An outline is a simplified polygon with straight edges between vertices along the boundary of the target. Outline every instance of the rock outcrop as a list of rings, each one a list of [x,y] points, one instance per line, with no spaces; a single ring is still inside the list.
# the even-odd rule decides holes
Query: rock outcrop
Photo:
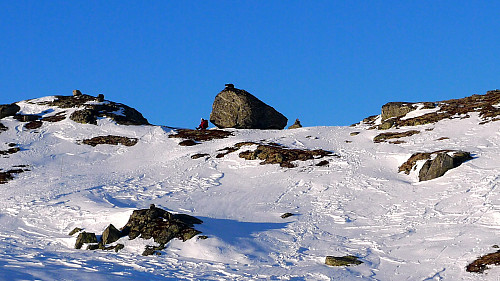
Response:
[[[143,117],[141,113],[134,109],[123,104],[113,102],[104,100],[104,96],[100,95],[96,97],[84,94],[77,90],[75,90],[72,96],[55,96],[55,100],[46,102],[41,102],[40,104],[62,108],[80,108],[70,115],[70,119],[76,122],[86,124],[92,124],[97,125],[97,118],[107,117],[122,125],[149,125],[147,119]]]
[[[0,105],[0,119],[1,119],[8,116],[13,116],[17,114],[18,111],[19,113],[20,108],[17,104],[13,103],[13,104]]]
[[[325,259],[325,263],[326,265],[335,266],[345,266],[358,265],[364,263],[355,256],[351,256],[349,255],[347,256],[339,257],[331,256],[327,256]]]
[[[233,84],[226,84],[226,88],[217,95],[214,101],[212,111],[209,120],[219,128],[257,129],[284,129],[287,123],[287,118],[270,106],[266,104],[251,94],[243,90],[234,88]]]
[[[419,181],[425,181],[437,178],[442,176],[449,170],[450,170],[473,158],[469,152],[453,150],[442,150],[429,153],[415,153],[404,163],[399,168],[399,172],[405,172],[406,174],[410,174],[411,170],[415,169],[418,161],[425,160],[426,161],[419,171]]]

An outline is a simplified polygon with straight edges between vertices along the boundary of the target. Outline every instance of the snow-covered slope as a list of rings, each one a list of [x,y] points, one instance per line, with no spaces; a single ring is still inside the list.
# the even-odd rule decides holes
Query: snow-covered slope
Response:
[[[174,132],[159,126],[124,126],[106,118],[100,118],[97,125],[76,123],[68,118],[58,122],[44,122],[39,129],[26,129],[25,124],[9,116],[0,121],[8,129],[0,133],[0,150],[6,151],[13,142],[20,148],[19,152],[1,157],[0,168],[4,171],[21,168],[30,170],[14,175],[14,179],[0,185],[0,280],[499,280],[500,268],[489,269],[486,274],[467,273],[464,267],[479,256],[495,251],[492,246],[500,243],[500,196],[498,190],[500,179],[500,122],[482,123],[478,113],[471,113],[470,118],[445,119],[436,123],[412,127],[421,133],[401,139],[403,143],[374,143],[373,139],[379,132],[362,123],[353,127],[312,127],[289,130],[231,130],[234,136],[187,147],[177,145],[181,140],[167,137]],[[120,239],[125,247],[121,252],[74,250],[75,238],[67,234],[76,226],[100,234],[109,223],[122,227],[134,209],[147,208],[151,204],[177,213],[185,213],[201,219],[205,222],[197,227],[208,239],[172,240],[160,256],[141,256],[144,246],[152,241]],[[278,143],[291,148],[330,150],[341,157],[328,157],[328,166],[315,166],[319,159],[297,162],[297,168],[283,168],[278,165],[260,165],[260,161],[240,159],[237,155],[247,147],[217,159],[219,150],[243,141],[262,141]],[[416,152],[431,152],[444,149],[464,150],[472,153],[475,158],[433,180],[419,183],[415,174],[398,173],[398,167]],[[137,145],[84,145],[82,140],[107,134],[139,139]],[[18,103],[23,114],[53,115],[62,110],[39,103],[48,98]],[[349,267],[331,267],[324,264],[327,255],[339,256],[352,255],[359,257],[363,264]],[[209,153],[207,157],[191,159],[196,153]],[[285,219],[279,216],[287,211],[296,215]],[[407,127],[388,131],[406,131]]]

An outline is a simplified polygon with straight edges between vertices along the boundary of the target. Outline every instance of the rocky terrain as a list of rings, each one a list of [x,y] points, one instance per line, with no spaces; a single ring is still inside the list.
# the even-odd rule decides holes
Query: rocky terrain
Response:
[[[139,112],[128,106],[75,90],[73,95],[48,97],[0,105],[0,179],[0,280],[332,280],[496,280],[500,273],[497,250],[500,194],[496,191],[500,181],[498,156],[500,152],[500,91],[440,102],[393,102],[382,106],[380,113],[350,127],[302,127],[299,120],[290,130],[284,130],[288,119],[244,90],[228,85],[215,99],[211,120],[219,129],[190,130],[151,125]],[[243,102],[250,104],[248,109],[237,111]]]

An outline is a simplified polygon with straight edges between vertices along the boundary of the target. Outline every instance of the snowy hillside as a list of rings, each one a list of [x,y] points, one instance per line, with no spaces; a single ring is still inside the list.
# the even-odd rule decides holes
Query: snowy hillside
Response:
[[[486,122],[480,112],[468,112],[468,117],[459,115],[424,125],[395,127],[382,131],[371,127],[381,124],[380,116],[350,127],[308,127],[290,130],[229,130],[233,135],[226,138],[203,141],[193,146],[180,146],[181,139],[169,138],[174,132],[165,127],[146,125],[121,125],[106,116],[97,118],[97,125],[76,123],[68,117],[78,108],[61,108],[50,104],[54,96],[18,103],[20,114],[35,114],[41,117],[64,116],[50,122],[44,121],[33,128],[11,116],[0,119],[5,129],[0,131],[1,172],[12,171],[12,178],[0,185],[0,280],[417,280],[500,280],[500,268],[493,267],[482,274],[466,272],[465,267],[478,257],[496,251],[492,246],[500,244],[500,160],[500,122]],[[172,240],[160,255],[142,256],[145,245],[155,242],[123,237],[119,241],[126,246],[120,252],[74,249],[76,237],[67,234],[76,227],[100,234],[110,224],[123,227],[134,209],[148,208],[150,203],[172,212],[192,215],[204,221],[195,227],[208,239]],[[250,142],[275,143],[290,148],[327,150],[334,154],[318,159],[293,162],[297,167],[286,168],[276,164],[261,165],[262,160],[245,160],[238,155],[256,146],[244,146],[222,157],[216,157],[222,150],[238,143]],[[419,182],[415,171],[408,175],[398,172],[399,167],[414,153],[441,150],[463,150],[471,153],[474,158],[436,179]],[[109,135],[137,139],[136,145],[84,144],[84,140]],[[357,256],[363,264],[347,267],[325,266],[325,256]],[[389,132],[405,132],[411,130],[419,132],[393,141],[373,142],[374,136]],[[444,107],[431,109],[419,106],[400,120],[437,112]],[[279,216],[288,212],[294,215],[284,219]],[[322,160],[328,160],[328,165],[316,166]],[[194,154],[209,154],[192,160]]]

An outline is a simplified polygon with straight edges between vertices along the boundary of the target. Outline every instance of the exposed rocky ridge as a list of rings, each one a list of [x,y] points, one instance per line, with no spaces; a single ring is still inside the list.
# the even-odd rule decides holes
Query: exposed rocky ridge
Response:
[[[500,120],[500,90],[489,91],[484,95],[474,95],[460,99],[454,99],[437,102],[410,103],[402,102],[392,102],[385,104],[382,108],[381,121],[382,123],[374,128],[385,130],[393,127],[412,126],[434,123],[444,119],[463,118],[469,118],[469,113],[478,112],[483,124],[488,122]],[[402,118],[408,113],[417,109],[418,105],[423,109],[430,109],[435,108],[438,110],[419,116],[406,119]],[[373,124],[376,116],[372,116],[363,120],[364,124]]]
[[[109,101],[104,101],[103,97],[99,98],[83,94],[70,96],[55,96],[55,100],[51,101],[38,102],[38,104],[53,106],[65,109],[72,108],[76,108],[80,109],[70,114],[70,119],[76,122],[86,124],[97,124],[97,118],[107,117],[122,125],[149,125],[147,119],[143,117],[141,113],[134,109],[123,104]]]
[[[235,88],[232,84],[227,84],[225,89],[218,94],[215,99],[212,107],[212,111],[209,120],[219,128],[257,129],[283,129],[287,123],[287,118],[270,106],[266,104],[251,94],[244,90]]]
[[[0,105],[0,119],[1,119],[8,116],[13,116],[19,112],[20,108],[17,104],[13,103],[14,104],[10,104]]]
[[[199,130],[183,129],[179,129],[173,134],[169,135],[169,138],[178,138],[185,139],[178,144],[184,146],[191,146],[199,144],[202,141],[207,141],[215,139],[223,139],[233,135],[232,133],[227,131],[221,130]]]
[[[419,132],[421,131],[413,130],[409,130],[411,131],[399,132],[394,132],[382,133],[374,137],[373,141],[376,143],[378,143],[386,141],[390,139],[396,139],[410,136],[421,133]]]

